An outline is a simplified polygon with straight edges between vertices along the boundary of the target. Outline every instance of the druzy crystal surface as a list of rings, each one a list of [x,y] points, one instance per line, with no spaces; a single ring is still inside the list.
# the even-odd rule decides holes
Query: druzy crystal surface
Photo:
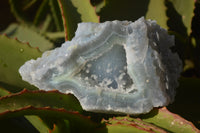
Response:
[[[153,107],[166,106],[174,100],[175,90],[178,84],[177,80],[181,71],[181,62],[177,54],[172,52],[170,49],[174,44],[174,37],[169,35],[166,30],[157,25],[155,21],[145,20],[143,17],[134,22],[126,21],[109,21],[102,23],[80,23],[73,39],[62,44],[61,47],[44,53],[40,59],[27,61],[19,70],[20,74],[24,80],[36,86],[41,89],[46,90],[56,89],[64,93],[71,93],[75,95],[80,102],[83,108],[88,111],[111,113],[140,114],[149,112]]]

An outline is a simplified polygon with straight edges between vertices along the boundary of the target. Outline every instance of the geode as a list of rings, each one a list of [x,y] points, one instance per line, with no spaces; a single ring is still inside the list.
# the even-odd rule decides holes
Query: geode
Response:
[[[175,88],[179,85],[177,80],[180,74],[182,66],[181,62],[177,54],[172,52],[170,48],[174,45],[174,37],[168,34],[166,30],[157,25],[155,21],[145,20],[143,17],[134,22],[126,21],[109,21],[102,23],[80,23],[74,37],[71,41],[66,41],[61,47],[44,53],[40,59],[27,61],[19,70],[19,72],[24,80],[41,89],[46,90],[56,89],[64,93],[71,93],[77,97],[84,110],[96,112],[111,113],[139,114],[149,112],[153,107],[166,106],[174,100],[175,94]]]

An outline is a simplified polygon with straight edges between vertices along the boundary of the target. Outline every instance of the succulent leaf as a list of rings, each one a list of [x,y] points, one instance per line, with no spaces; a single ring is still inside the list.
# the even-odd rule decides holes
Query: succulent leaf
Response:
[[[156,20],[158,24],[162,27],[166,29],[168,29],[167,22],[167,18],[168,20],[166,13],[165,1],[163,0],[150,0],[150,2],[148,6],[148,10],[146,14],[146,18],[149,19]]]
[[[34,25],[39,27],[39,29],[43,28],[45,19],[49,14],[50,16],[53,14],[50,14],[49,1],[50,0],[45,0],[41,1],[37,0],[29,0],[23,1],[25,0],[20,1],[14,0],[9,0],[12,12],[16,18],[20,23],[24,23],[28,25]],[[55,31],[55,29],[56,25],[53,23],[51,23],[52,25],[48,27],[48,30],[51,31]]]
[[[27,26],[15,24],[11,24],[3,33],[7,34],[10,37],[15,37],[22,42],[29,42],[29,44],[33,47],[38,47],[40,51],[43,51],[41,52],[51,49],[53,47],[53,43],[46,39],[45,37],[38,33],[32,28],[27,27]]]
[[[166,107],[165,107],[158,109],[154,109],[152,112],[141,117],[143,121],[150,123],[151,123],[160,127],[168,131],[172,132],[176,132],[189,133],[200,132],[192,123],[184,119],[178,115],[172,113],[168,111]]]
[[[39,25],[42,19],[43,20],[45,17],[46,13],[48,10],[48,4],[49,0],[43,0],[37,11],[33,22],[35,25]]]
[[[199,132],[199,130],[190,122],[177,115],[170,112],[164,107],[162,108],[156,108],[148,114],[142,115],[138,117],[131,117],[127,116],[123,117],[115,117],[111,118],[108,120],[103,120],[102,122],[106,124],[106,127],[109,133],[120,133],[137,132],[141,133],[145,132],[160,132],[158,133],[177,132],[190,133]],[[101,130],[97,130],[97,132],[95,133],[101,132],[106,130],[102,128]]]
[[[52,40],[55,40],[59,38],[64,38],[65,37],[65,33],[63,32],[46,32],[45,35],[46,37]]]
[[[0,97],[5,96],[11,94],[9,91],[0,86]]]
[[[176,11],[178,12],[182,19],[184,25],[187,29],[187,34],[190,35],[191,31],[191,27],[192,19],[194,15],[195,1],[196,0],[183,0],[185,1],[181,0],[169,0],[173,5]],[[173,19],[172,17],[171,19]]]
[[[82,109],[79,103],[73,95],[67,95],[60,93],[57,91],[51,91],[47,92],[43,91],[30,91],[24,90],[22,92],[0,98],[0,119],[11,117],[16,117],[26,115],[37,115],[43,117],[50,118],[54,118],[53,122],[54,121],[58,119],[65,119],[70,121],[70,125],[74,126],[79,125],[80,125],[78,129],[74,128],[73,129],[77,131],[78,130],[83,130],[83,128],[86,128],[86,130],[92,130],[96,128],[97,124],[92,122],[90,119],[78,113],[77,111],[81,112],[83,110]],[[29,117],[30,122],[34,124],[35,126],[35,120]],[[40,125],[36,125],[37,128],[38,127]],[[40,130],[44,130],[46,129],[42,129]]]
[[[40,33],[43,35],[45,35],[45,33],[52,30],[53,29],[52,24],[52,19],[53,19],[51,15],[49,14],[48,14],[45,19],[40,30]],[[52,29],[51,30],[51,28],[52,28]]]
[[[89,118],[82,115],[76,112],[68,111],[67,111],[64,109],[54,109],[46,107],[41,108],[37,108],[30,106],[26,106],[28,107],[23,108],[13,111],[8,111],[0,113],[0,120],[3,120],[3,118],[18,117],[18,116],[27,115],[35,115],[52,118],[57,119],[64,119],[69,120],[71,126],[71,124],[73,125],[73,129],[75,133],[78,132],[82,132],[82,131],[86,132],[90,132],[94,131],[94,129],[98,128],[98,124],[91,121]],[[77,127],[78,124],[78,129]]]
[[[40,117],[32,115],[28,115],[24,117],[41,133],[48,133],[49,129],[47,126],[46,124],[45,126],[45,124]]]
[[[60,9],[58,2],[59,1],[54,0],[50,0],[49,3],[51,10],[54,21],[57,29],[57,31],[63,31],[64,30],[63,27],[63,23],[61,14]]]
[[[10,93],[10,94],[15,93],[17,93],[23,90],[25,87],[23,87],[16,86],[11,84],[3,83],[5,82],[0,81],[0,87],[4,89]],[[35,90],[39,89],[33,86],[29,86],[31,85],[29,84],[25,84],[25,86],[27,85],[27,87],[31,87],[28,89],[33,90],[34,90],[37,89]]]
[[[11,39],[4,35],[0,35],[0,75],[1,73],[0,81],[8,84],[14,85],[18,87],[22,88],[37,89],[26,82],[22,81],[22,80],[18,72],[19,67],[24,64],[24,62],[33,58],[37,58],[37,57],[41,56],[41,52],[36,49],[32,48],[28,45],[20,42],[16,39]]]
[[[39,108],[40,107],[62,108],[63,108],[70,111],[77,111],[81,112],[82,110],[82,109],[77,99],[72,95],[67,95],[60,93],[57,91],[51,91],[47,92],[43,91],[31,91],[25,90],[19,93],[15,93],[15,94],[3,97],[0,98],[0,113],[6,112],[8,110],[12,111],[27,107],[27,106],[31,106]],[[44,102],[41,102],[42,101]]]
[[[64,24],[65,34],[65,39],[67,40],[71,40],[73,37],[75,33],[77,26],[78,23],[81,22],[99,22],[99,18],[96,14],[95,12],[95,8],[91,5],[89,0],[81,1],[83,0],[58,0],[59,2],[60,7],[62,14]]]
[[[37,2],[37,0],[30,0],[25,2],[27,2],[27,3],[24,7],[23,9],[28,9],[29,8]]]
[[[114,117],[114,118],[107,120],[102,121],[105,122],[109,133],[123,133],[136,132],[140,133],[155,132],[166,133],[166,131],[161,128],[155,126],[155,125],[147,123],[143,121],[138,118],[124,117]]]
[[[27,4],[28,4],[27,0],[25,3],[24,1],[22,2],[23,1],[19,2],[18,0],[9,0],[11,8],[11,10],[14,15],[18,21],[23,23],[29,21],[29,20],[25,14],[23,12],[21,5],[22,3],[26,5]]]
[[[37,116],[29,115],[30,116],[25,116],[26,119],[36,128],[39,132],[44,133],[49,131],[49,129],[42,120],[42,119]],[[0,97],[3,96],[10,95],[11,93],[7,90],[1,87],[0,88]],[[20,128],[20,133],[22,131]],[[13,121],[11,120],[10,120],[11,122]],[[1,124],[1,120],[0,122]],[[24,124],[23,122],[22,124]],[[7,126],[6,124],[5,126]]]

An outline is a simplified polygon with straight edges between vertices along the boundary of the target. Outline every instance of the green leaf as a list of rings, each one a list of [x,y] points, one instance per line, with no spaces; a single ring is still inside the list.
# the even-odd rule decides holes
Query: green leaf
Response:
[[[52,40],[55,40],[59,38],[64,38],[65,37],[65,33],[63,32],[47,32],[46,31],[45,36]]]
[[[41,133],[48,133],[49,131],[49,129],[45,124],[40,117],[32,115],[28,115],[24,117]]]
[[[72,95],[68,94],[68,95],[60,93],[59,92],[55,90],[46,92],[47,91],[31,91],[25,90],[19,93],[15,93],[15,94],[3,97],[0,98],[0,113],[2,113],[8,111],[8,110],[11,111],[20,110],[18,109],[24,108],[28,106],[31,106],[39,108],[40,107],[48,107],[56,109],[61,108],[63,108],[70,111],[77,111],[81,112],[82,110],[78,100]]]
[[[85,132],[95,130],[93,129],[97,127],[97,124],[93,122],[87,117],[83,116],[76,111],[82,112],[82,109],[77,99],[72,95],[68,94],[68,95],[60,93],[57,91],[30,91],[24,90],[22,92],[0,98],[0,119],[7,118],[11,118],[26,115],[36,115],[42,118],[51,118],[51,121],[57,122],[55,121],[60,120],[69,120],[70,124],[70,130],[77,131],[79,132],[84,130]],[[77,125],[79,125],[79,128],[77,128]]]
[[[132,132],[135,133],[133,132],[139,133],[156,132],[163,132],[163,133],[166,131],[149,123],[143,121],[138,118],[132,118],[127,116],[125,117],[114,117],[108,120],[103,120],[102,123],[103,121],[106,125],[106,127],[109,133],[128,133]],[[97,132],[101,132],[101,130],[97,130]]]
[[[143,121],[150,123],[151,123],[164,129],[168,131],[176,133],[177,132],[186,133],[190,133],[199,132],[199,130],[190,122],[184,119],[178,115],[172,113],[167,110],[166,107],[162,107],[164,108],[156,109],[155,109],[148,114],[145,115],[141,117]]]
[[[35,89],[37,89],[26,82],[24,80],[23,82],[18,72],[19,67],[25,63],[25,61],[29,60],[33,58],[35,59],[36,58],[40,56],[41,56],[41,52],[40,52],[36,49],[30,47],[29,45],[25,44],[22,43],[15,39],[11,39],[4,35],[0,35],[0,75],[0,82],[2,82],[16,86],[22,88]]]
[[[45,34],[48,30],[52,31],[49,29],[53,28],[51,24],[52,24],[52,20],[53,20],[52,16],[49,14],[48,14],[45,19],[40,30],[40,33],[43,35],[45,35]],[[45,36],[45,37],[46,37],[47,36]]]
[[[27,2],[27,3],[25,7],[23,9],[25,10],[29,8],[37,2],[37,0],[30,0],[28,1]]]
[[[42,52],[50,49],[53,47],[53,43],[52,43],[43,36],[38,33],[34,30],[26,26],[22,25],[15,24],[11,24],[3,33],[7,34],[10,37],[15,37],[19,40],[23,42],[29,42],[29,44],[33,47],[38,47]]]
[[[20,87],[13,85],[5,83],[0,81],[0,86],[7,91],[11,93],[16,93],[21,91],[25,88],[24,87]],[[35,90],[39,89],[33,86],[29,86],[31,85],[27,83],[27,87],[31,87],[29,88],[30,90],[35,89],[33,90],[37,89]],[[26,83],[25,81],[24,83]]]
[[[50,0],[49,2],[52,14],[54,21],[58,32],[59,31],[63,31],[64,30],[63,27],[64,29],[63,24],[62,17],[59,5],[57,0]]]
[[[37,115],[43,118],[44,117],[53,119],[54,117],[54,121],[61,120],[69,120],[71,130],[79,131],[83,130],[87,132],[87,130],[95,130],[93,129],[97,127],[97,124],[93,123],[90,119],[81,115],[77,111],[81,112],[82,110],[78,101],[73,95],[67,95],[60,93],[57,91],[51,91],[47,92],[43,91],[34,91],[32,92],[24,90],[23,92],[4,97],[0,98],[0,119],[7,118],[16,117],[26,115]],[[63,126],[58,124],[57,126],[62,126],[58,128],[63,130]],[[31,122],[34,126],[35,125],[32,119]],[[35,128],[39,128],[37,124]],[[79,127],[77,130],[77,125],[79,125]]]
[[[46,22],[46,17],[47,19],[49,14],[51,17],[55,14],[51,14],[50,9],[50,7],[49,2],[56,1],[56,0],[21,0],[22,1],[14,0],[9,0],[10,2],[11,9],[14,15],[18,21],[22,24],[27,24],[28,26],[32,26],[34,25],[38,27],[39,29],[43,29],[47,27],[42,28],[45,26]],[[56,26],[54,22],[52,20],[51,22],[46,29],[49,31],[55,31]],[[61,17],[61,14],[60,15]]]
[[[166,12],[165,1],[163,0],[150,0],[150,2],[148,6],[148,10],[146,14],[146,18],[149,19],[156,20],[158,24],[162,27],[166,29],[168,29],[167,22],[168,18],[166,14]]]
[[[195,1],[196,0],[183,0],[185,1],[181,0],[169,0],[173,5],[177,12],[181,15],[182,21],[184,25],[187,29],[188,36],[189,34],[190,36],[191,30],[192,19],[194,15]]]
[[[99,22],[99,19],[95,12],[95,8],[91,5],[89,0],[83,0],[85,1],[79,0],[58,0],[59,2],[60,7],[62,14],[64,24],[65,34],[65,39],[67,40],[71,40],[73,37],[77,28],[77,24],[81,22]]]
[[[49,129],[46,125],[42,120],[42,119],[37,116],[29,115],[30,116],[25,116],[25,117],[38,131],[42,133],[48,133]],[[11,94],[10,92],[5,89],[1,87],[0,88],[0,96],[5,96]],[[12,123],[12,120],[11,121]]]
[[[37,11],[33,22],[35,25],[39,25],[42,20],[44,19],[46,14],[48,10],[48,4],[49,0],[43,0]]]
[[[117,125],[111,125],[107,126],[107,129],[109,133],[149,133],[147,132],[146,131],[135,128],[129,127],[130,126],[119,125],[121,126]]]
[[[9,91],[0,86],[0,97],[5,96],[11,94]]]
[[[70,111],[68,111],[64,109],[54,109],[45,107],[39,108],[37,108],[29,106],[28,107],[22,108],[18,110],[12,111],[8,111],[1,113],[0,114],[0,121],[4,119],[2,118],[10,118],[17,117],[25,115],[36,115],[42,117],[48,117],[57,120],[68,120],[70,123],[70,130],[74,130],[73,131],[74,133],[79,132],[90,132],[92,133],[99,125],[96,123],[92,122],[89,118],[82,115],[76,112]],[[71,128],[72,126],[72,129]]]
[[[30,21],[29,20],[29,19],[23,12],[21,5],[23,2],[21,4],[19,1],[15,0],[9,0],[11,8],[12,13],[13,13],[17,20],[23,23],[24,22]],[[25,4],[23,5],[28,4],[29,5],[27,1],[23,3]]]
[[[19,0],[21,1],[15,0],[9,0],[10,6],[11,6],[11,10],[13,14],[19,22],[23,23],[27,23],[28,24],[32,23],[35,17],[35,15],[37,11],[39,6],[42,2],[43,1],[37,0]]]

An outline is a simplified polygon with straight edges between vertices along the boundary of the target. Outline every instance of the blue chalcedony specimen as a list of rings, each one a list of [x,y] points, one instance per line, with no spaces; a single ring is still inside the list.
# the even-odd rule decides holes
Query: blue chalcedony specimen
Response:
[[[149,112],[153,107],[166,106],[174,100],[175,93],[175,89],[178,85],[177,80],[181,71],[181,62],[177,54],[172,52],[170,49],[174,44],[174,37],[169,35],[166,30],[157,25],[155,21],[145,20],[143,17],[134,22],[126,21],[109,21],[102,23],[80,23],[77,30],[74,38],[70,41],[65,42],[61,47],[44,53],[40,59],[27,61],[19,70],[23,80],[27,81],[41,89],[47,90],[56,89],[64,93],[71,93],[75,95],[80,102],[83,108],[88,111],[111,113],[116,113],[137,114]]]

